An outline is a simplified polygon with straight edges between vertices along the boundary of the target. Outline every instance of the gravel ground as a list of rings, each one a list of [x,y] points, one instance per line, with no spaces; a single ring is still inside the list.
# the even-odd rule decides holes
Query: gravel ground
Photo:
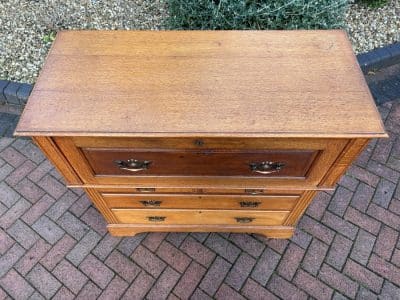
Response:
[[[52,32],[62,29],[160,29],[162,21],[166,14],[164,0],[40,0],[36,1],[28,0],[0,0],[0,79],[6,79],[31,83],[35,81],[51,43]]]
[[[51,43],[55,31],[62,29],[161,29],[163,20],[167,14],[164,0],[35,0],[0,0],[0,79],[6,79],[31,83],[35,81]],[[375,9],[369,9],[363,6],[353,4],[347,15],[348,31],[356,52],[365,52],[377,47],[400,40],[400,0],[390,0],[386,7]]]
[[[387,4],[380,8],[369,8],[364,5],[353,4],[348,11],[346,18],[347,28],[349,35],[356,53],[362,53],[400,40],[400,0],[389,0]]]

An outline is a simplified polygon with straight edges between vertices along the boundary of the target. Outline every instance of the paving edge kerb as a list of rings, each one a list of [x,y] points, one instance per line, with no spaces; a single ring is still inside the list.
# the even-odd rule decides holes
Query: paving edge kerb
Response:
[[[375,71],[395,64],[400,63],[400,43],[393,43],[393,44],[364,53],[357,55],[358,62],[363,72],[366,74],[371,71]],[[15,82],[6,80],[0,80],[0,104],[6,104],[24,106],[28,99],[33,87],[31,84]]]

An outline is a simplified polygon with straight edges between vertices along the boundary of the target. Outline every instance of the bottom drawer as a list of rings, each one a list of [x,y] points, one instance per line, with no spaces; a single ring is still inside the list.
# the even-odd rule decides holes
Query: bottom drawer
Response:
[[[171,209],[166,210],[162,209],[112,209],[112,211],[120,223],[129,224],[161,224],[192,225],[202,225],[206,224],[213,225],[270,225],[282,225],[290,212],[291,211],[282,211],[228,210],[193,210]]]

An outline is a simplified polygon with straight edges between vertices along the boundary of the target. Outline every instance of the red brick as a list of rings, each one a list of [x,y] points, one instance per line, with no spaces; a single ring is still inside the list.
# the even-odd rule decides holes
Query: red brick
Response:
[[[26,178],[23,179],[23,180],[18,183],[15,187],[15,190],[20,193],[23,197],[33,203],[37,202],[40,198],[42,198],[45,193],[44,191],[35,184]]]
[[[296,228],[293,236],[291,239],[291,241],[295,243],[304,249],[307,249],[312,239],[312,236],[302,230],[298,228]]]
[[[274,300],[278,300],[278,298],[266,289],[251,279],[248,279],[242,289],[241,292],[242,295],[251,300],[258,300],[263,299]]]
[[[26,275],[43,256],[48,252],[51,247],[51,245],[50,245],[40,238],[26,253],[18,262],[15,266],[15,269],[22,275]]]
[[[167,267],[149,292],[146,298],[150,300],[153,299],[166,299],[168,295],[171,291],[179,279],[180,278],[180,274],[171,268]]]
[[[0,202],[4,204],[5,206],[9,208],[13,206],[20,198],[20,195],[13,189],[5,183],[3,181],[2,183],[0,178],[0,201]]]
[[[232,233],[229,237],[229,238],[233,243],[244,251],[256,258],[260,256],[262,253],[265,247],[266,246],[248,234],[240,234]]]
[[[178,248],[180,247],[182,243],[188,235],[190,233],[178,232],[171,232],[167,234],[166,240],[169,242],[173,245]]]
[[[54,269],[52,272],[59,280],[75,294],[78,294],[80,290],[81,290],[88,280],[86,276],[74,266],[66,260],[62,260]]]
[[[346,212],[345,217],[344,215],[345,220],[346,220],[354,224],[375,235],[377,235],[380,229],[381,223],[363,213],[351,207],[349,207]]]
[[[7,233],[0,229],[0,255],[2,255],[15,243],[14,241]]]
[[[323,264],[321,269],[319,273],[319,278],[326,283],[352,299],[355,298],[358,288],[358,284],[349,278],[342,274],[325,264]]]
[[[108,257],[105,262],[105,264],[111,268],[113,270],[120,276],[128,282],[131,283],[136,277],[140,272],[141,270],[138,266],[125,256],[120,253],[119,251],[115,250],[108,256]]]
[[[325,226],[306,216],[303,216],[300,221],[298,225],[299,227],[313,236],[328,244],[332,242],[334,236],[334,232]]]
[[[142,240],[146,237],[147,233],[142,233],[138,234],[133,237],[128,237],[122,238],[120,243],[118,244],[117,249],[122,253],[127,256],[130,256],[137,247],[141,244]]]
[[[1,152],[0,153],[0,157],[2,158],[9,164],[16,168],[17,167],[21,165],[26,159],[27,158],[18,152],[18,151],[11,147],[8,147]]]
[[[356,237],[358,229],[357,227],[341,218],[327,211],[324,215],[322,222],[326,225],[338,232],[351,239],[353,239]]]
[[[48,299],[55,295],[55,294],[62,285],[57,279],[42,266],[38,263],[28,274],[26,277],[29,281],[44,297]]]
[[[351,278],[353,279],[362,285],[367,287],[373,291],[377,293],[379,293],[383,283],[383,279],[375,274],[364,267],[351,260],[348,260],[346,264],[343,272]]]
[[[365,169],[359,167],[354,165],[353,164],[350,168],[349,167],[348,174],[367,184],[371,186],[376,187],[379,181],[379,177],[371,173]]]
[[[310,295],[316,299],[331,299],[333,292],[333,290],[322,282],[316,278],[307,273],[302,270],[299,270],[296,275],[293,281],[297,286],[305,291]]]
[[[400,267],[400,249],[395,249],[395,250],[392,257],[391,262],[399,267]]]
[[[231,288],[227,285],[226,284],[222,284],[215,295],[216,300],[217,299],[226,300],[245,300],[245,298],[243,297],[237,292]]]
[[[76,299],[87,300],[97,300],[102,291],[94,284],[93,283],[89,281],[84,287],[79,294],[78,294]]]
[[[57,180],[53,177],[49,175],[45,175],[38,183],[38,185],[49,194],[56,199],[61,197],[67,190],[67,188]]]
[[[75,216],[79,217],[90,207],[91,203],[91,202],[85,193],[69,208],[69,211],[73,213]]]
[[[107,232],[107,224],[104,218],[94,207],[90,207],[80,219],[90,226],[92,228],[101,235],[104,236]]]
[[[182,273],[184,272],[190,263],[191,259],[183,252],[179,250],[166,241],[163,241],[157,251],[156,254],[162,259],[169,265],[179,272]]]
[[[320,220],[329,204],[331,197],[330,195],[324,192],[321,191],[317,193],[310,205],[306,210],[306,214],[314,218],[315,219]]]
[[[358,186],[355,192],[351,201],[351,206],[352,206],[365,213],[368,207],[368,206],[372,199],[374,192],[374,188],[362,182],[358,185]]]
[[[108,233],[99,243],[93,250],[92,253],[96,256],[101,260],[104,260],[116,247],[121,240],[121,238],[119,237],[112,236]]]
[[[359,183],[359,181],[352,177],[347,175],[343,175],[338,183],[339,185],[344,187],[351,191],[355,191]]]
[[[392,199],[389,207],[389,210],[394,213],[398,215],[400,215],[400,200],[394,199]],[[400,194],[400,186],[399,184],[397,189],[399,192]]]
[[[373,251],[379,255],[380,256],[389,261],[391,257],[398,238],[398,232],[389,227],[385,226],[383,226],[379,234],[375,244],[374,249]]]
[[[62,197],[57,199],[56,203],[46,212],[46,216],[47,216],[54,221],[57,221],[68,209],[77,199],[77,196],[72,191],[68,190]]]
[[[83,272],[95,283],[101,288],[104,289],[114,276],[114,272],[113,272],[105,265],[99,260],[92,255],[90,253],[82,262],[79,266],[79,269]]]
[[[45,175],[50,171],[53,169],[53,165],[47,160],[45,160],[37,166],[28,176],[28,178],[32,181],[36,183]]]
[[[200,289],[196,289],[194,293],[193,294],[190,299],[193,300],[212,300],[212,298],[210,297]]]
[[[149,233],[146,237],[142,242],[141,244],[143,245],[153,252],[155,252],[161,243],[166,237],[168,233],[161,232],[158,232],[154,233]]]
[[[23,278],[15,271],[14,270],[10,270],[5,276],[0,279],[0,284],[3,289],[14,299],[28,299],[28,298],[34,291],[33,287]]]
[[[277,269],[279,275],[290,281],[293,277],[297,269],[298,268],[303,257],[305,252],[305,250],[298,246],[293,243],[290,243],[289,246],[283,256],[279,265]]]
[[[342,216],[343,216],[348,206],[353,195],[353,193],[345,188],[344,188],[340,186],[336,189],[334,196],[332,198],[328,207],[328,211],[329,210],[337,215]]]
[[[240,249],[225,239],[219,234],[215,233],[211,233],[205,242],[205,245],[227,260],[232,263],[236,260],[240,253]]]
[[[45,213],[51,206],[55,201],[53,198],[46,194],[38,201],[22,216],[22,220],[23,220],[29,225],[31,225]]]
[[[378,220],[395,229],[396,230],[400,230],[400,217],[381,207],[376,205],[377,204],[372,203],[369,207],[367,213],[371,216]]]
[[[207,293],[212,296],[214,295],[223,281],[231,266],[229,263],[220,257],[217,257],[211,266],[202,280],[200,284],[200,288]]]
[[[122,299],[125,300],[141,300],[145,298],[145,296],[152,286],[155,281],[155,279],[143,271],[136,277],[135,281],[130,285],[130,286],[124,295]]]
[[[54,296],[52,299],[53,300],[70,300],[75,299],[75,295],[65,287],[63,285]]]
[[[373,153],[371,157],[372,159],[384,164],[387,160],[390,154],[393,144],[394,138],[395,138],[393,134],[390,134],[390,138],[386,139],[379,139]]]
[[[395,184],[387,180],[383,179],[381,179],[377,187],[373,198],[372,201],[376,204],[382,207],[387,208],[388,208],[391,201],[396,188]]]
[[[369,171],[392,182],[397,183],[398,179],[399,181],[400,176],[399,172],[393,170],[377,162],[370,160],[368,163],[367,168]]]
[[[305,255],[302,263],[302,267],[307,271],[313,275],[315,276],[317,274],[324,259],[328,250],[328,246],[322,242],[314,238]]]
[[[303,299],[307,299],[307,295],[302,291],[296,287],[296,286],[282,278],[276,275],[273,275],[267,286],[268,289],[281,298],[286,299],[294,299],[298,300]]]
[[[29,202],[22,198],[20,198],[9,210],[0,217],[0,226],[2,229],[6,229],[10,227],[15,221],[20,221],[19,218],[32,206]]]
[[[27,160],[20,166],[15,169],[12,173],[8,175],[7,179],[5,180],[10,186],[14,186],[31,172],[36,166],[36,165],[29,160]]]
[[[328,263],[336,268],[336,269],[341,270],[346,261],[347,257],[350,252],[352,245],[352,241],[346,238],[339,234],[337,234],[332,244],[331,245],[330,249],[326,258],[327,263]]]
[[[16,262],[24,255],[25,251],[18,243],[15,243],[4,255],[0,256],[0,278],[11,269]]]
[[[387,281],[385,281],[381,292],[381,299],[389,299],[391,300],[398,299],[398,298],[400,294],[400,288]]]
[[[244,283],[251,272],[256,262],[256,260],[246,253],[244,251],[239,257],[231,269],[227,276],[225,280],[225,282],[238,291],[239,291]]]
[[[268,281],[275,270],[281,257],[280,255],[271,249],[270,248],[266,248],[264,252],[260,258],[257,262],[251,275],[252,278],[262,285],[265,285]]]
[[[135,250],[131,256],[132,260],[156,278],[159,276],[166,266],[164,262],[143,246],[139,245]]]
[[[205,246],[198,242],[190,236],[188,236],[182,244],[180,248],[183,251],[192,258],[199,263],[206,267],[210,266],[215,257],[215,253],[214,253],[207,248]]]
[[[372,254],[368,264],[368,268],[397,285],[400,285],[400,268],[399,268],[392,264],[373,254]]]
[[[277,239],[267,238],[263,236],[257,236],[257,239],[261,241],[270,248],[274,250],[280,254],[283,254],[285,251],[289,242],[288,240],[284,239]]]
[[[115,276],[114,278],[107,287],[102,293],[98,299],[101,300],[117,300],[121,298],[125,291],[128,287],[128,283],[118,276]]]
[[[192,262],[186,270],[185,272],[175,287],[173,293],[182,299],[188,299],[195,289],[203,276],[206,272],[206,269],[199,264],[193,261]]]
[[[68,235],[64,235],[51,249],[41,260],[41,264],[47,268],[47,269],[52,270],[63,258],[73,247],[75,245],[76,241]]]
[[[353,243],[353,248],[351,254],[351,258],[360,263],[364,265],[366,265],[373,248],[374,243],[376,238],[372,235],[365,231],[361,230],[360,230],[358,234],[357,238],[354,244]]]

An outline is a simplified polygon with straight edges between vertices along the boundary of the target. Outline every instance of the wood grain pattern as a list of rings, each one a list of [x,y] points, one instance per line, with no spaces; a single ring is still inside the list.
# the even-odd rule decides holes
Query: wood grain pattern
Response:
[[[386,133],[344,31],[324,31],[226,31],[222,32],[194,31],[162,32],[80,31],[59,33],[29,100],[16,131],[18,135],[82,136],[104,135],[111,136],[216,136],[305,137],[386,137]]]
[[[51,138],[38,136],[36,137],[32,137],[33,140],[39,148],[43,151],[46,156],[64,177],[67,183],[67,184],[81,186],[82,182],[78,175],[60,150]]]
[[[275,211],[233,210],[200,210],[178,209],[135,209],[115,208],[110,210],[112,211],[120,223],[129,224],[152,224],[197,225],[207,224],[210,225],[255,225],[253,226],[262,225],[267,226],[278,225],[282,225],[289,213],[289,211]],[[250,219],[248,223],[247,222],[241,223],[237,220],[238,218],[243,219]],[[165,218],[159,221],[152,221],[151,218]]]
[[[118,192],[114,193],[101,193],[109,208],[145,208],[168,209],[172,208],[199,209],[234,209],[257,210],[291,210],[295,205],[300,197],[299,195],[270,195],[256,196],[234,195],[207,195],[192,194],[188,195],[176,194],[130,194]]]

